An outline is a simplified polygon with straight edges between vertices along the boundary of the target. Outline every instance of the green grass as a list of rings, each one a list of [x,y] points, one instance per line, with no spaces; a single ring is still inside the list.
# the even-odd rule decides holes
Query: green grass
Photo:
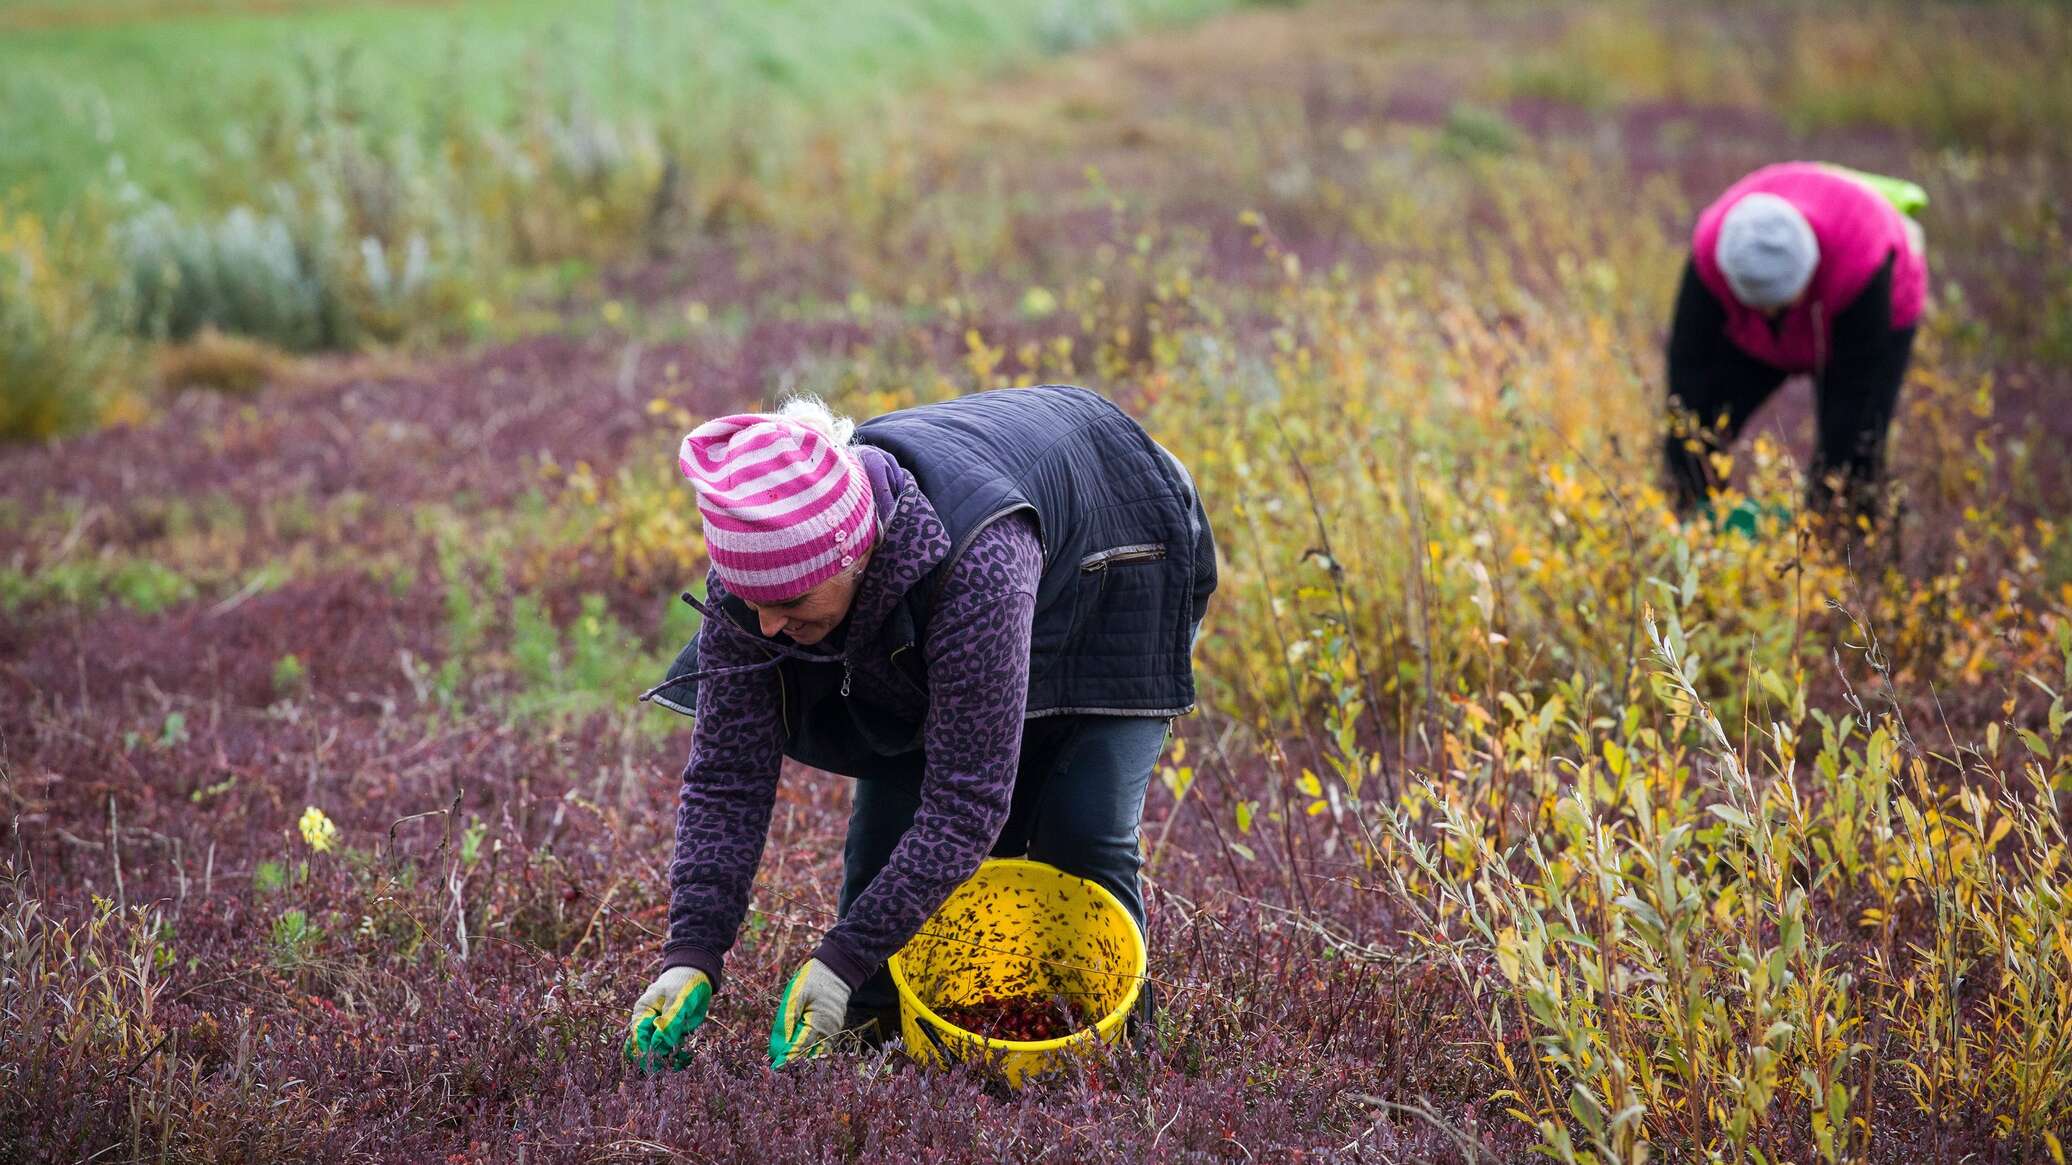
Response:
[[[213,163],[235,136],[258,131],[256,114],[298,117],[329,93],[350,113],[394,132],[429,134],[451,117],[503,119],[533,94],[581,92],[606,115],[644,111],[692,136],[719,131],[742,103],[771,100],[828,108],[953,75],[1071,48],[1136,24],[1186,18],[1228,6],[1226,0],[849,0],[835,7],[780,0],[746,4],[662,0],[574,3],[569,0],[465,0],[443,5],[302,2],[259,10],[232,0],[89,0],[68,6],[44,0],[0,0],[0,193],[46,214],[63,208],[97,185],[115,188],[119,175],[176,204],[222,203],[239,181]]]
[[[811,155],[808,142],[839,141],[900,95],[1226,8],[1238,0],[845,0],[844,4],[533,0],[86,0],[0,0],[0,275],[0,382],[0,439],[43,437],[137,412],[137,395],[113,390],[142,339],[183,341],[209,328],[299,352],[462,333],[485,325],[521,271],[624,254],[640,239],[755,215],[758,181]]]

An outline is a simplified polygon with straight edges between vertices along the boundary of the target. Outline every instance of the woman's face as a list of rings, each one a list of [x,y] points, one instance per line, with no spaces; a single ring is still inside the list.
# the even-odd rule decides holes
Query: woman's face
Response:
[[[1788,313],[1796,309],[1805,296],[1801,295],[1788,303],[1771,308],[1762,312],[1765,318],[1773,324],[1780,320]]]
[[[801,646],[813,646],[828,636],[847,617],[864,563],[860,562],[852,569],[845,570],[801,596],[783,603],[746,603],[758,616],[760,632],[768,639],[783,634]]]

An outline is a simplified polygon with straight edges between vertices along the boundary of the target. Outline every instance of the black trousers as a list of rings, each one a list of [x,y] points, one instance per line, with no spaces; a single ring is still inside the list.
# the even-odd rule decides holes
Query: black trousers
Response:
[[[1908,327],[1887,333],[1870,356],[1870,366],[1846,378],[1815,377],[1817,438],[1807,488],[1807,507],[1825,513],[1842,500],[1853,514],[1869,514],[1884,467],[1886,439],[1917,331]],[[1716,357],[1721,363],[1707,376],[1671,386],[1669,400],[1672,416],[1664,451],[1667,474],[1679,512],[1700,503],[1716,484],[1707,458],[1731,445],[1752,415],[1787,378],[1787,373],[1730,347]]]

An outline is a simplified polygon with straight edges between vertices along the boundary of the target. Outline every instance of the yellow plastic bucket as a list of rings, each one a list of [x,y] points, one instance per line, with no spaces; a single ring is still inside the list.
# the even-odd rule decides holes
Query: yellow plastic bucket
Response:
[[[986,860],[971,878],[954,891],[912,940],[888,961],[898,995],[905,1048],[920,1063],[944,1066],[957,1059],[991,1065],[1015,1087],[1117,1039],[1141,989],[1147,963],[1145,941],[1134,920],[1109,890],[1044,863],[1019,858]],[[989,1038],[949,1023],[934,1008],[962,1006],[990,998],[1074,998],[1084,1013],[1101,1017],[1092,1026],[1051,1041],[1014,1041]]]

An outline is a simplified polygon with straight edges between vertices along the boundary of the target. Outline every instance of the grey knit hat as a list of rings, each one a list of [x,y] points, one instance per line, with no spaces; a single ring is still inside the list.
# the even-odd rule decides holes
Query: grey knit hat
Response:
[[[1752,192],[1739,199],[1724,215],[1716,244],[1715,260],[1736,298],[1749,307],[1763,312],[1787,306],[1805,290],[1819,262],[1819,247],[1813,231],[1803,214],[1786,199],[1766,192]]]

